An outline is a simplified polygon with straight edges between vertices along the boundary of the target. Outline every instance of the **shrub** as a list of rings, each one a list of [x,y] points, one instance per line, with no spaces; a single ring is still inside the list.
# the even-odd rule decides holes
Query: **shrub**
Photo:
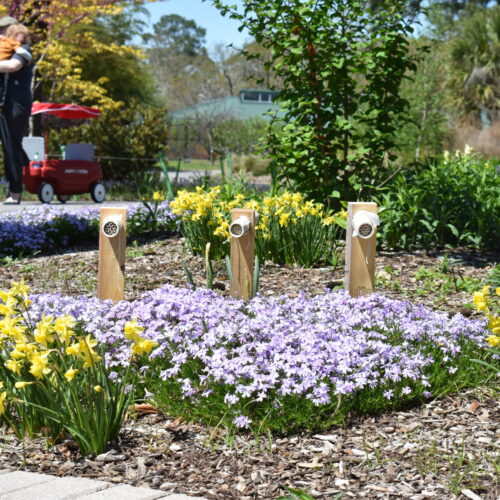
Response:
[[[105,180],[114,179],[118,180],[133,179],[135,174],[146,171],[152,168],[156,162],[156,156],[159,151],[165,150],[167,139],[166,109],[160,108],[146,107],[137,103],[130,103],[121,108],[119,112],[103,114],[101,118],[91,121],[87,124],[51,131],[51,150],[58,150],[60,146],[72,142],[89,142],[95,144],[97,156],[104,157],[100,160]]]
[[[380,230],[382,244],[388,247],[405,249],[468,245],[480,248],[495,247],[500,240],[500,176],[496,175],[494,164],[482,160],[475,154],[468,151],[454,156],[447,155],[442,159],[411,170],[407,170],[397,176],[375,199],[381,207],[380,214],[381,221]]]
[[[269,164],[269,160],[263,158],[258,156],[252,155],[238,155],[233,157],[234,165],[234,169],[241,172],[245,173],[249,173],[255,176],[265,175],[268,171]]]

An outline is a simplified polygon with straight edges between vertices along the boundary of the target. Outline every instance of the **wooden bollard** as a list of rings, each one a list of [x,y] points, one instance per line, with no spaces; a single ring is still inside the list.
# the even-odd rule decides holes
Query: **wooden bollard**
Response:
[[[249,300],[253,297],[254,293],[253,272],[254,274],[254,255],[256,212],[252,209],[232,209],[230,230],[231,236],[231,244],[230,253],[231,267],[234,283],[231,281],[230,290],[231,296],[242,299]]]
[[[348,212],[346,238],[345,273],[345,288],[352,297],[373,293],[375,286],[375,264],[376,242],[376,233],[378,224],[377,207],[376,203],[350,202],[348,205]]]
[[[98,298],[102,300],[110,299],[114,301],[119,301],[124,299],[124,289],[125,281],[124,277],[126,242],[126,208],[102,207],[100,211],[99,242],[98,290]]]

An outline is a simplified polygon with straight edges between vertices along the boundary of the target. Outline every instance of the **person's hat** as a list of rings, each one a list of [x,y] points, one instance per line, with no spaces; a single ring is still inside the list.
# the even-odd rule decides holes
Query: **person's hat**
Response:
[[[14,24],[18,24],[18,20],[10,16],[4,16],[0,18],[0,27],[6,27]]]

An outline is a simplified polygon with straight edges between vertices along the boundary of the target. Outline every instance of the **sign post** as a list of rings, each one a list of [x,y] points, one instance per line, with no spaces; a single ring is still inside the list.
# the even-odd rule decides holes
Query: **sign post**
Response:
[[[346,236],[345,279],[345,288],[352,297],[373,293],[375,286],[375,264],[376,242],[376,230],[379,223],[376,203],[348,202],[348,212]]]
[[[126,208],[102,207],[100,212],[99,251],[98,282],[98,298],[102,300],[110,299],[114,301],[119,301],[124,299],[124,286],[125,282],[124,277],[126,242]]]

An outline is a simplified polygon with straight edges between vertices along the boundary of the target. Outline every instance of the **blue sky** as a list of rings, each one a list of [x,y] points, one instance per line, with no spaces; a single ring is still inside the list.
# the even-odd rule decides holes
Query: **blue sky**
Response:
[[[247,32],[240,33],[238,30],[239,23],[227,17],[223,17],[217,9],[212,4],[210,0],[203,2],[200,0],[166,0],[144,5],[151,14],[150,23],[150,28],[162,15],[177,14],[195,21],[198,25],[206,29],[206,37],[207,47],[210,51],[217,43],[223,43],[227,45],[232,43],[236,46],[242,46],[244,42],[250,38]],[[239,0],[231,0],[227,3],[236,4],[240,4]]]

